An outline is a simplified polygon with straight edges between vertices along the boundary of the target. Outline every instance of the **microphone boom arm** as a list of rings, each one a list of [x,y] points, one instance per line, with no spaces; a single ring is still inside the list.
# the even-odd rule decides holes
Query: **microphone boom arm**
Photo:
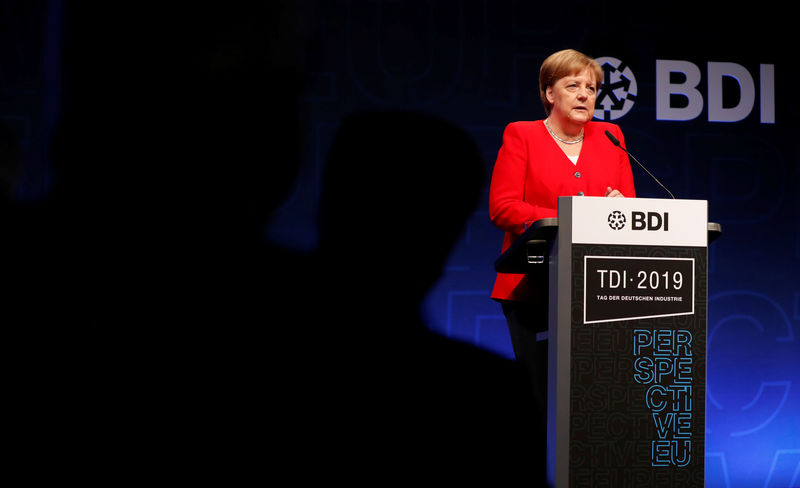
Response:
[[[613,144],[618,147],[624,151],[659,185],[675,200],[675,197],[653,174],[649,172],[645,166],[636,159],[626,148],[622,147],[620,141],[612,134],[607,130],[605,132],[606,135]]]

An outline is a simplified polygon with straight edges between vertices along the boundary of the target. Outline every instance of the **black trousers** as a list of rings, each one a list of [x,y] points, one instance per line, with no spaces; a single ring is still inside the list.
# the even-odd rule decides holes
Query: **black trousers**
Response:
[[[528,377],[532,394],[538,407],[539,424],[542,428],[542,432],[546,434],[547,414],[547,364],[548,340],[537,340],[537,334],[546,331],[548,327],[547,307],[537,303],[512,301],[501,301],[502,307],[507,323],[514,352],[517,362],[523,365]],[[543,437],[542,442],[546,442]]]

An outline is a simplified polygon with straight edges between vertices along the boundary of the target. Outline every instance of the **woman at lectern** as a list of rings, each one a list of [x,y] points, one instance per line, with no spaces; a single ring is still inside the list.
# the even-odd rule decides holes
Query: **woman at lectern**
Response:
[[[539,219],[557,216],[558,196],[635,197],[631,167],[626,153],[613,145],[604,133],[608,131],[624,144],[622,132],[617,125],[599,121],[592,121],[595,103],[603,78],[603,70],[595,60],[577,51],[569,49],[551,54],[540,67],[539,89],[546,116],[543,120],[513,122],[506,127],[493,172],[490,188],[489,209],[492,223],[505,232],[502,250],[506,250],[528,225]],[[534,383],[534,393],[540,403],[542,418],[545,421],[546,363],[546,340],[537,344],[536,333],[547,329],[547,290],[538,289],[521,274],[498,273],[491,297],[502,303],[516,359],[526,365]]]

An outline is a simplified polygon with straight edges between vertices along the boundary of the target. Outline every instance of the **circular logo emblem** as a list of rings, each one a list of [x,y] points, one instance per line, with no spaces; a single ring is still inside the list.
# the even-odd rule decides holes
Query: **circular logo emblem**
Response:
[[[613,211],[608,217],[608,223],[610,227],[614,230],[618,230],[622,229],[625,225],[626,219],[623,213],[619,211]]]
[[[630,68],[624,62],[612,57],[600,57],[595,59],[603,69],[604,77],[603,82],[596,99],[594,117],[606,121],[619,119],[631,110],[637,97],[637,87],[636,80]]]

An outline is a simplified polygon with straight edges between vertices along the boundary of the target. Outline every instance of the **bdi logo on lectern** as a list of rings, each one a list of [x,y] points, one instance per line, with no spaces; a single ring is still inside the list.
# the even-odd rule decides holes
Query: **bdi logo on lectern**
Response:
[[[661,213],[657,212],[640,212],[634,211],[631,213],[632,219],[631,230],[641,230],[656,231],[658,230],[669,231],[669,213],[665,212]]]
[[[634,231],[642,230],[653,231],[669,231],[669,213],[631,211],[631,224],[630,229]],[[608,217],[608,223],[610,228],[614,230],[620,230],[624,228],[627,220],[624,214],[619,211],[613,211]]]
[[[743,120],[752,113],[758,97],[760,122],[764,124],[775,124],[775,109],[774,64],[759,64],[758,89],[753,75],[742,65],[730,62],[708,62],[706,71],[707,89],[707,101],[698,89],[703,78],[700,68],[692,62],[680,60],[655,60],[656,119],[666,121],[688,121],[698,118],[706,105],[708,122],[737,122]],[[595,118],[607,121],[619,119],[630,111],[637,99],[637,83],[631,68],[618,59],[611,57],[600,57],[595,60],[602,66],[604,79],[597,96],[595,107]],[[728,83],[725,89],[722,81],[726,78],[734,80],[738,86],[738,99],[731,91],[732,85]],[[737,100],[734,106],[726,106],[723,102],[723,94]]]

